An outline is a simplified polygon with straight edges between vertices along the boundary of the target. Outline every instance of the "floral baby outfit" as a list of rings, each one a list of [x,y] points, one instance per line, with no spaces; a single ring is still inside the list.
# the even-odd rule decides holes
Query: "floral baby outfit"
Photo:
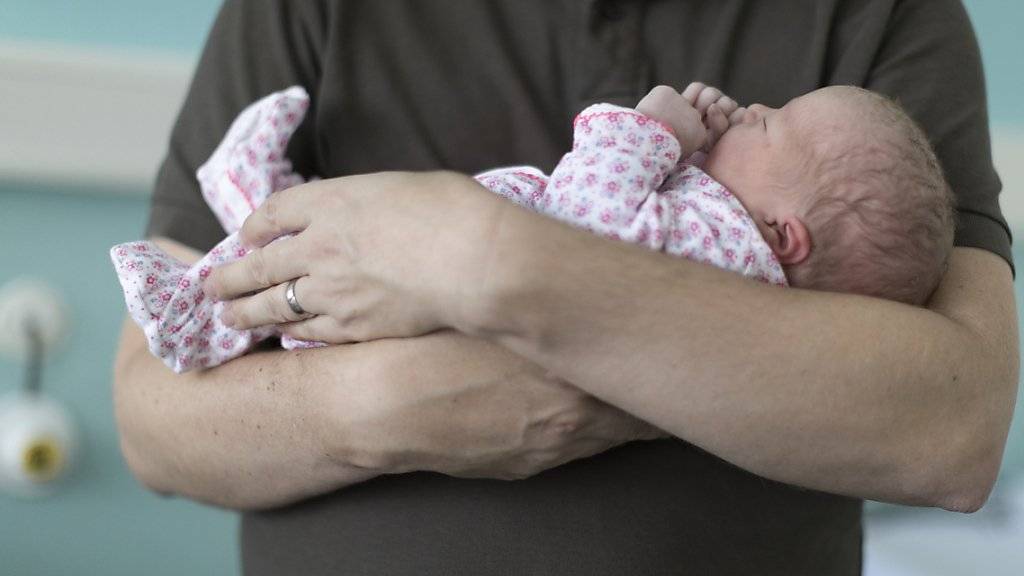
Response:
[[[771,284],[787,285],[783,270],[746,210],[730,192],[700,169],[700,153],[680,162],[681,147],[670,128],[634,110],[600,103],[586,109],[574,119],[574,147],[561,160],[549,178],[534,167],[500,168],[475,176],[482,185],[517,204],[612,239],[621,240],[724,268]],[[200,285],[213,268],[239,259],[248,253],[236,236],[245,218],[272,193],[304,182],[284,155],[289,140],[308,109],[309,98],[303,88],[295,87],[269,95],[245,109],[233,123],[222,143],[197,173],[203,196],[229,235],[192,267],[177,261],[149,241],[130,242],[113,247],[110,252],[132,318],[144,331],[150,351],[176,372],[215,366],[248,352],[257,342],[280,334],[274,326],[242,331],[229,328],[218,320],[225,303],[206,299]],[[323,345],[283,337],[285,349]]]

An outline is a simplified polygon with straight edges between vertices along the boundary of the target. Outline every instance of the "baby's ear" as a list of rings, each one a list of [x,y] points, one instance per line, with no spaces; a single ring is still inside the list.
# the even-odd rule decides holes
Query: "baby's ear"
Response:
[[[781,264],[786,265],[796,265],[806,260],[811,250],[811,237],[808,229],[801,219],[795,215],[788,215],[778,219],[772,226],[776,234],[768,241],[772,249]]]

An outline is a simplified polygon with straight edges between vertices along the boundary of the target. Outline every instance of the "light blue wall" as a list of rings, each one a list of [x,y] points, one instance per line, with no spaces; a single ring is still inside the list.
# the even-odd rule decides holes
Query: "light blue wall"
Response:
[[[991,117],[994,124],[1011,124],[1024,128],[1024,106],[1020,103],[1024,93],[1024,76],[1021,72],[1021,52],[1024,47],[1021,36],[1021,24],[1024,20],[1024,3],[1017,0],[966,0],[965,4],[977,31],[982,52],[987,78]]]
[[[140,49],[174,52],[190,55],[197,53],[221,2],[213,0],[0,0],[0,39],[15,39],[48,42],[57,42],[100,47]]]
[[[64,491],[48,501],[24,502],[0,496],[0,572],[3,576],[85,574],[124,575],[233,574],[236,570],[234,516],[178,500],[159,498],[140,489],[129,476],[118,452],[110,396],[110,364],[123,311],[119,290],[105,254],[109,245],[140,236],[146,212],[145,199],[109,196],[98,190],[89,195],[45,186],[0,182],[0,284],[26,273],[52,282],[66,294],[74,317],[74,334],[45,372],[46,388],[72,406],[82,425],[86,446],[84,462]],[[78,45],[167,51],[194,56],[219,3],[211,0],[0,0],[0,41],[15,40],[59,41]],[[1018,104],[1024,89],[1024,76],[1019,71],[1019,23],[1024,21],[1024,3],[1013,0],[969,0],[967,4],[979,33],[989,79],[993,123],[1024,127],[1024,108]],[[1016,418],[1004,470],[1009,473],[1024,471],[1024,417]],[[0,359],[0,394],[20,380],[20,368]],[[1018,303],[1024,296],[1024,278],[1017,281]],[[1024,251],[1017,249],[1017,261],[1024,264]]]
[[[233,574],[236,569],[234,516],[180,500],[161,498],[143,490],[131,479],[118,450],[111,400],[111,362],[123,315],[123,300],[106,252],[113,244],[141,237],[148,202],[142,197],[89,196],[45,187],[0,183],[0,286],[15,276],[29,275],[49,281],[63,293],[71,310],[73,331],[68,341],[44,371],[44,390],[67,403],[81,425],[84,448],[79,467],[64,489],[51,499],[25,502],[0,495],[0,572],[3,576],[122,575],[179,576],[183,574]],[[9,390],[22,379],[21,367],[0,360],[0,394]]]

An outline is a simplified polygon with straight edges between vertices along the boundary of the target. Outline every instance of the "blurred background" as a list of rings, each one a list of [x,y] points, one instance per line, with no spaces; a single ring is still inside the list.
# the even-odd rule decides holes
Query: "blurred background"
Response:
[[[64,298],[71,330],[61,346],[46,358],[43,390],[67,406],[78,425],[79,464],[51,497],[29,500],[0,493],[0,575],[135,574],[142,568],[150,575],[237,574],[235,519],[232,514],[148,493],[132,480],[119,454],[111,402],[111,363],[125,305],[106,253],[113,244],[141,237],[147,211],[147,194],[200,47],[220,0],[0,0],[0,249],[0,288],[17,277],[29,276],[49,282]],[[988,507],[973,516],[869,503],[867,511],[866,575],[1024,574],[1024,410],[1018,408],[1000,480]],[[1024,238],[1024,80],[1020,64],[1020,23],[1024,21],[1024,3],[1008,0],[965,0],[979,37],[987,73],[994,153],[1004,184],[1003,209],[1017,237]],[[24,378],[24,364],[0,356],[0,396],[19,388]],[[1020,267],[1024,254],[1018,246],[1014,251]],[[1018,308],[1024,284],[1018,276]]]

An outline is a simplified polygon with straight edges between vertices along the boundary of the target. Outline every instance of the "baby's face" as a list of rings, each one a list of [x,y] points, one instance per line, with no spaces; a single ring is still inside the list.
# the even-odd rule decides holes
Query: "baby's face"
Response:
[[[779,109],[756,104],[751,105],[743,122],[729,129],[710,152],[704,167],[705,171],[732,192],[742,203],[765,234],[771,230],[765,229],[784,215],[798,212],[808,188],[797,185],[806,171],[808,135],[814,133],[818,142],[833,135],[839,136],[847,133],[851,127],[848,106],[843,100],[840,91],[830,88],[824,88],[792,100]]]

